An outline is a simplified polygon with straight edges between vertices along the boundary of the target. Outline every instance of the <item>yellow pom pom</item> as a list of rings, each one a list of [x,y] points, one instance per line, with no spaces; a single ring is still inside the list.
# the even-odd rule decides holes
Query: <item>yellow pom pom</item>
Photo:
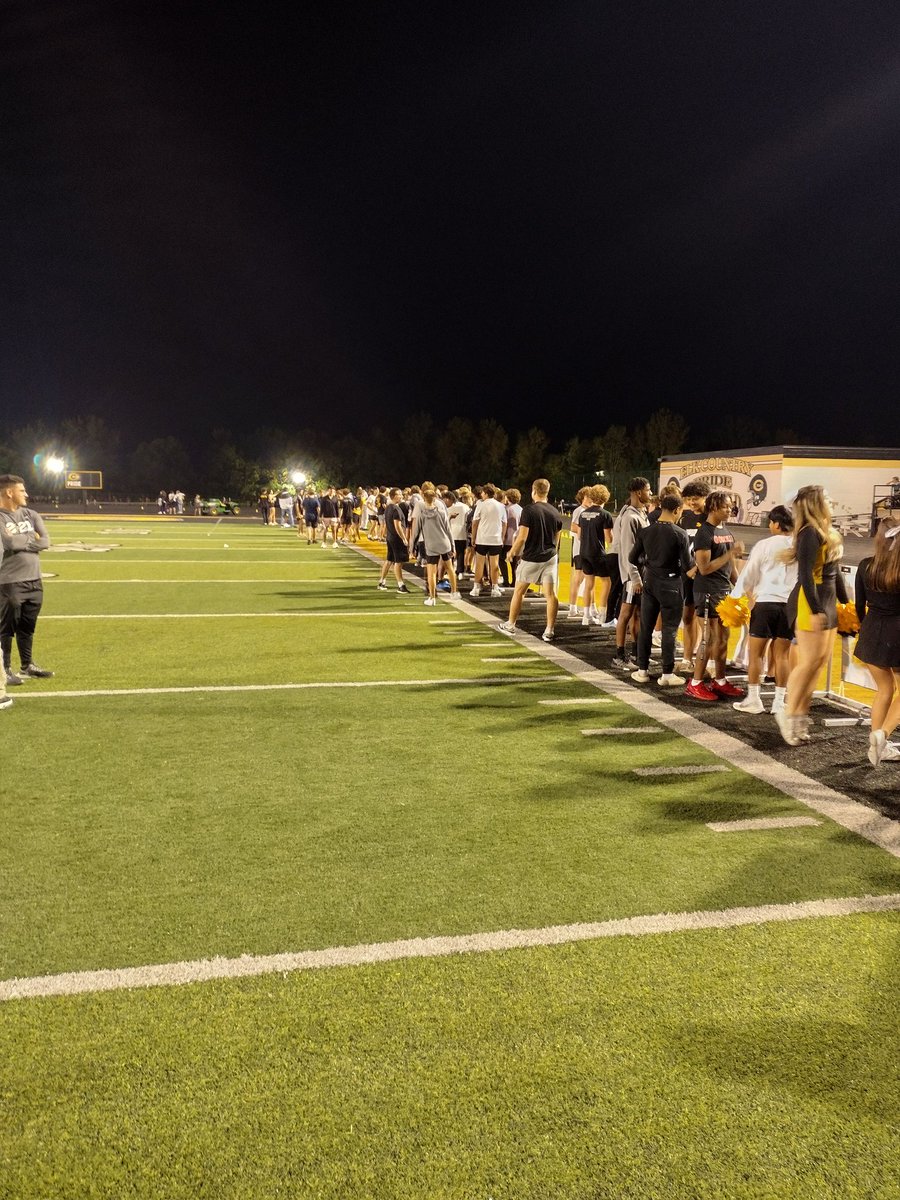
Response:
[[[860,628],[860,622],[856,610],[855,603],[852,601],[846,604],[837,603],[837,612],[838,630],[840,633],[853,634],[858,633]]]
[[[729,595],[724,598],[716,607],[716,611],[722,624],[726,628],[739,628],[749,622],[750,616],[750,605],[747,597],[743,596],[739,598]]]

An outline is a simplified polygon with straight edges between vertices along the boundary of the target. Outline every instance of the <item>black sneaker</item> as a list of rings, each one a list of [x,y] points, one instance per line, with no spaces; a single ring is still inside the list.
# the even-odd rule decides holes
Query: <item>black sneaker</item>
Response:
[[[403,594],[408,594],[409,590],[404,583],[397,586],[397,592]]]
[[[55,676],[53,671],[40,668],[37,664],[32,663],[27,666],[20,669],[20,675],[32,678],[50,678]]]
[[[6,682],[8,686],[19,686],[23,684],[24,680],[21,675],[17,674],[11,670],[6,670]]]
[[[377,584],[378,590],[387,590],[387,586],[386,582],[382,581]]]

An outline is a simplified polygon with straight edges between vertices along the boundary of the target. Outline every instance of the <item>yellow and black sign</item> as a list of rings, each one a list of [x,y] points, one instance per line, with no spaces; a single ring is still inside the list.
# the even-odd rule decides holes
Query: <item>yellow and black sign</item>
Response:
[[[96,490],[103,490],[102,472],[98,470],[90,471],[70,471],[66,473],[65,487],[73,489]]]

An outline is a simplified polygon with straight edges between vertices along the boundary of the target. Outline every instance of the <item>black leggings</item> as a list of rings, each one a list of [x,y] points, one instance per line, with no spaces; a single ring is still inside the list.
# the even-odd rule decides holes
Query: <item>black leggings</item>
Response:
[[[8,671],[10,667],[12,644],[14,637],[18,648],[22,668],[31,664],[34,632],[43,601],[43,588],[40,580],[7,583],[0,585],[0,646],[4,667]]]

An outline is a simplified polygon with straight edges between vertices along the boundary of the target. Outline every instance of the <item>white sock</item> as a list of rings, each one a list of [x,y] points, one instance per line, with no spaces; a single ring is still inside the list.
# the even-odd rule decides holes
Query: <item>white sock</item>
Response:
[[[606,607],[601,607],[596,611],[601,621],[605,622],[607,618],[606,615]]]
[[[774,696],[775,703],[781,702],[783,705],[786,695],[786,687],[777,687],[776,685]]]
[[[747,692],[748,696],[748,699],[755,700],[759,700],[760,696],[760,685],[748,684]]]
[[[714,679],[716,683],[721,686],[725,685],[727,682],[726,678],[724,677]]]

